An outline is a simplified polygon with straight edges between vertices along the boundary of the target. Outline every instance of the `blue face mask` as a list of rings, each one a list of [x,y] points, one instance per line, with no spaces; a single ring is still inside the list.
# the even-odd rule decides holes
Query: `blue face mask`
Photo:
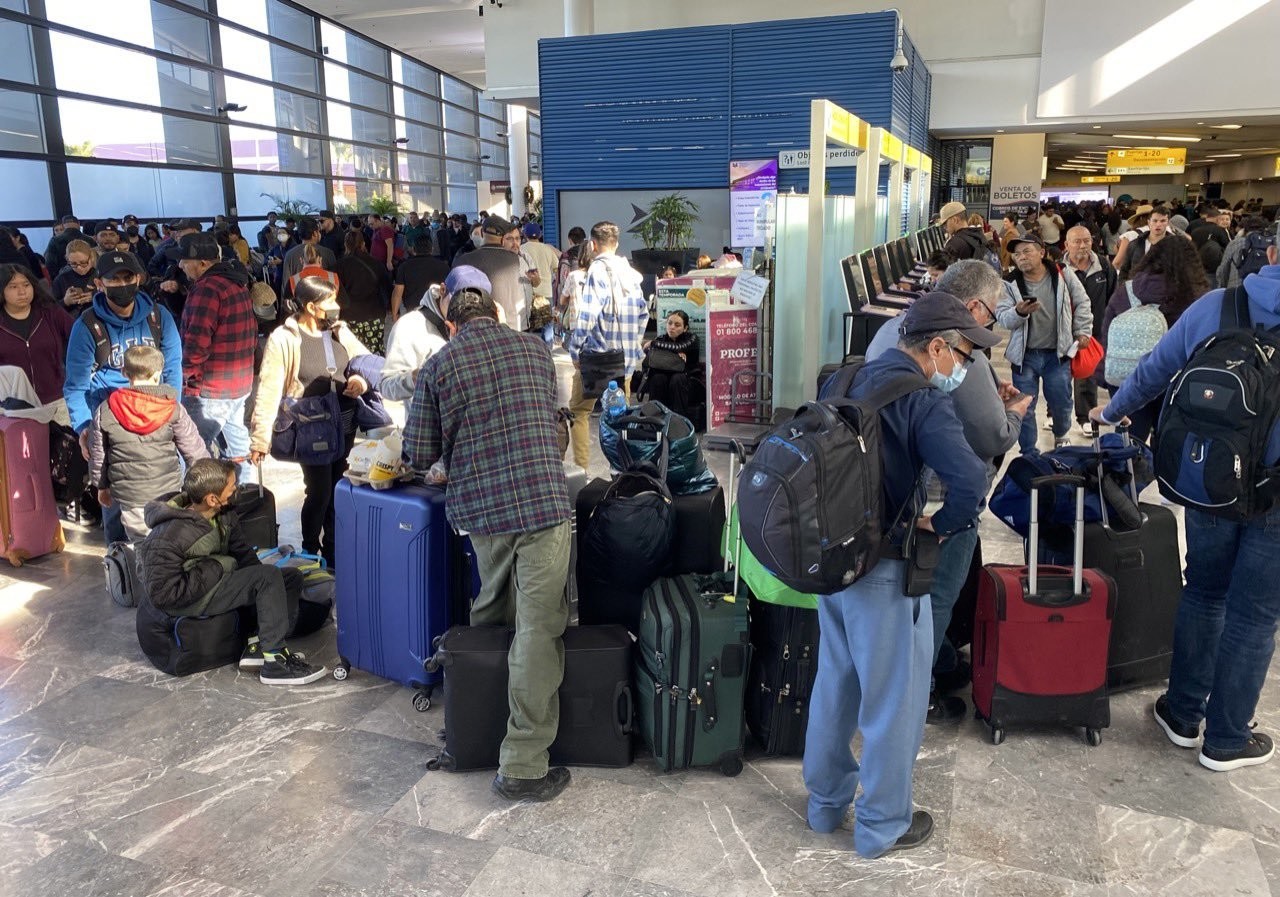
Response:
[[[934,361],[935,371],[930,377],[931,383],[944,393],[951,393],[961,385],[965,378],[968,369],[955,358],[954,352],[952,352],[954,366],[952,372],[948,375],[943,375],[938,371],[936,360]]]

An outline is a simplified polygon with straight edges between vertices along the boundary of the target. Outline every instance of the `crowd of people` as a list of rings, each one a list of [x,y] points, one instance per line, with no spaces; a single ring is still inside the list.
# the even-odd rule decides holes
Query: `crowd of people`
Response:
[[[0,364],[21,368],[40,404],[58,408],[53,426],[84,460],[107,542],[134,541],[154,604],[172,615],[257,604],[260,626],[241,663],[269,684],[305,684],[325,673],[284,645],[290,586],[284,573],[260,565],[225,512],[253,465],[272,452],[282,409],[295,401],[331,396],[344,449],[323,463],[300,462],[306,493],[301,512],[303,548],[335,564],[333,489],[357,432],[383,420],[381,400],[406,401],[405,456],[412,467],[446,483],[449,521],[472,536],[482,584],[471,622],[513,625],[511,718],[494,789],[508,799],[550,800],[569,783],[569,771],[547,765],[564,662],[557,642],[568,620],[569,503],[562,458],[588,466],[590,416],[604,375],[627,388],[643,368],[650,393],[680,403],[698,352],[686,316],[671,314],[648,336],[651,318],[640,275],[618,252],[620,228],[609,221],[570,230],[564,251],[546,242],[539,224],[491,215],[346,219],[323,212],[289,222],[272,214],[250,247],[233,221],[172,221],[163,231],[107,222],[91,237],[68,215],[41,258],[10,233],[14,257],[1,262]],[[827,832],[841,824],[861,781],[854,845],[867,857],[924,843],[933,822],[911,802],[912,770],[926,724],[959,720],[971,669],[943,635],[974,555],[977,519],[1006,452],[1038,453],[1035,407],[1043,390],[1056,446],[1069,441],[1073,420],[1091,437],[1100,425],[1129,421],[1137,439],[1150,440],[1163,388],[1200,342],[1218,328],[1224,288],[1242,284],[1257,325],[1280,326],[1280,269],[1275,226],[1255,208],[1198,207],[1195,223],[1160,203],[1046,205],[1033,217],[1010,216],[994,229],[954,201],[940,209],[947,246],[927,259],[931,290],[873,340],[851,398],[907,371],[925,376],[932,387],[893,402],[882,412],[886,514],[913,507],[920,471],[930,467],[947,489],[941,506],[916,524],[943,537],[930,595],[903,599],[901,554],[886,556],[870,574],[819,603],[822,638],[804,765],[811,828]],[[1270,759],[1270,737],[1248,727],[1271,657],[1280,596],[1260,567],[1275,552],[1280,512],[1228,527],[1203,512],[1187,510],[1187,588],[1179,613],[1172,678],[1153,713],[1166,736],[1182,747],[1201,745],[1204,766],[1231,769]],[[1072,383],[1071,356],[1095,340],[1105,347],[1131,309],[1157,307],[1163,324],[1156,340],[1123,378],[1106,364]],[[984,354],[1005,339],[1013,379],[1002,382]],[[567,355],[574,371],[568,395],[560,389],[552,348]],[[864,735],[860,766],[848,749],[855,729]],[[1268,463],[1280,464],[1280,436],[1272,435]]]

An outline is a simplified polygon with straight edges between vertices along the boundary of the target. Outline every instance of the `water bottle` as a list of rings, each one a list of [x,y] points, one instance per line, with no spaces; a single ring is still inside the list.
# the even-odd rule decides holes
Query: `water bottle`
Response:
[[[624,392],[620,389],[616,380],[611,380],[602,396],[602,408],[609,419],[615,419],[623,415],[627,409],[627,400]]]

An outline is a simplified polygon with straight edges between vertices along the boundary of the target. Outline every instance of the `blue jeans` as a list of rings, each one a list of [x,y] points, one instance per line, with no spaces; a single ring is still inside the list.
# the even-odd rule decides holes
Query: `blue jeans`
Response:
[[[816,831],[835,831],[861,782],[863,791],[856,804],[855,849],[862,857],[873,858],[885,853],[909,826],[913,810],[912,773],[923,736],[928,700],[933,617],[923,611],[922,599],[903,596],[903,562],[882,559],[867,575],[839,593],[820,597],[818,610],[820,626],[819,668],[812,696],[803,765],[804,781],[809,792],[808,821]],[[857,729],[863,733],[862,764],[853,757],[850,743]]]
[[[208,445],[211,455],[215,457],[247,459],[250,449],[250,436],[244,420],[248,395],[237,398],[212,398],[200,396],[184,396],[182,401],[198,430],[203,441]],[[238,462],[240,482],[248,482],[252,472],[251,465],[245,460]]]
[[[954,534],[941,543],[937,565],[934,572],[930,598],[933,626],[933,649],[931,660],[933,669],[943,672],[948,672],[954,669],[958,661],[956,651],[946,639],[946,632],[951,620],[953,608],[967,579],[978,537],[978,530],[975,526]]]
[[[1249,523],[1236,523],[1188,508],[1185,512],[1187,548],[1186,581],[1175,625],[1173,658],[1167,695],[1171,715],[1178,721],[1193,726],[1205,719],[1204,747],[1231,753],[1242,749],[1250,737],[1250,726],[1274,650],[1277,621],[1280,617],[1280,581],[1275,572],[1275,559],[1280,553],[1280,508]]]
[[[1033,399],[1023,419],[1018,440],[1021,454],[1035,453],[1038,435],[1036,417],[1041,381],[1052,419],[1054,437],[1063,437],[1070,431],[1073,408],[1072,382],[1069,359],[1065,361],[1058,356],[1056,349],[1027,349],[1022,364],[1012,368],[1012,382],[1023,393],[1031,395]]]
[[[115,500],[108,506],[102,506],[102,524],[105,542],[108,546],[114,542],[130,541],[123,523],[122,515],[123,510],[119,501]]]

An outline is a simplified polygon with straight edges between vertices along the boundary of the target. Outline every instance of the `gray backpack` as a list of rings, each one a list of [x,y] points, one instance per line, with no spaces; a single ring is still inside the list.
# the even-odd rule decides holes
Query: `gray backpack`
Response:
[[[127,542],[113,542],[109,546],[103,561],[107,592],[115,604],[122,607],[136,607],[144,595],[142,581],[138,571],[136,556],[133,546]]]

